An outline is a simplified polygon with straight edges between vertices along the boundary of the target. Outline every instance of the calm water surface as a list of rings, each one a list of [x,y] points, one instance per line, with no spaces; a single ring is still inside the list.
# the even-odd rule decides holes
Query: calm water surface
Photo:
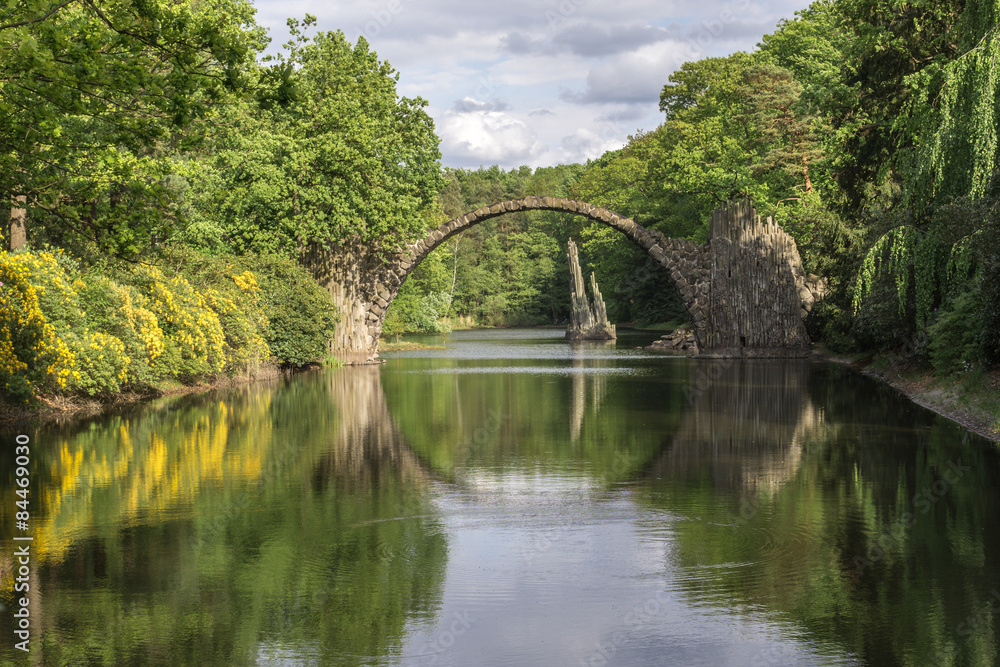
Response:
[[[747,665],[1000,665],[1000,463],[995,446],[914,405],[894,391],[840,367],[799,361],[708,361],[650,355],[634,348],[653,336],[625,335],[615,344],[568,345],[557,330],[455,332],[444,349],[391,353],[382,367],[336,369],[199,397],[155,403],[96,420],[0,432],[0,663],[53,665]],[[13,440],[18,432],[31,436],[32,655],[14,650],[13,549],[15,500]]]

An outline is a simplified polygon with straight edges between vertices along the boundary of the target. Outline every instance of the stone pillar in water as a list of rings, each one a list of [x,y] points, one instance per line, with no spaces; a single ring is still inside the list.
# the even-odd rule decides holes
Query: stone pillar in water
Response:
[[[593,272],[590,277],[593,296],[593,304],[586,295],[584,283],[578,257],[577,247],[574,241],[569,239],[569,254],[571,301],[571,321],[566,333],[566,338],[573,340],[612,340],[616,338],[615,326],[609,322],[604,303]]]

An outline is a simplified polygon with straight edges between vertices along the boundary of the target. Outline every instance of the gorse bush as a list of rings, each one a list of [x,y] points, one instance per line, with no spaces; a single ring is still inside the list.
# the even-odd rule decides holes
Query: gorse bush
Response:
[[[238,296],[230,296],[215,290],[206,290],[206,296],[209,306],[218,314],[225,333],[226,353],[226,368],[228,373],[248,372],[271,357],[271,351],[264,337],[270,322],[260,306],[260,288],[253,273],[245,270],[243,273],[232,277],[232,282],[240,292]]]
[[[283,365],[300,366],[320,361],[325,357],[339,314],[329,294],[319,286],[308,271],[293,260],[274,256],[206,255],[179,244],[166,249],[164,257],[165,270],[185,275],[199,291],[214,299],[229,340],[230,350],[239,350],[238,356],[228,362],[237,366],[268,351],[272,360]],[[259,334],[259,339],[250,334],[254,330]],[[231,301],[232,308],[224,304]]]
[[[92,330],[106,332],[117,337],[125,346],[125,355],[131,359],[131,373],[132,381],[139,384],[147,384],[154,381],[153,365],[165,350],[164,335],[156,315],[147,308],[148,300],[134,287],[117,283],[102,275],[89,276],[80,292],[80,299],[88,305],[86,312],[87,325]]]
[[[0,254],[0,398],[20,404],[48,394],[100,396],[131,389],[142,389],[163,381],[195,382],[221,375],[251,374],[269,360],[288,365],[301,365],[323,359],[338,315],[332,301],[306,271],[289,260],[204,257],[188,249],[167,251],[162,266],[143,265],[125,270],[86,271],[62,252],[38,251]]]
[[[41,266],[52,266],[47,262],[39,262],[38,258],[26,253],[0,255],[0,393],[17,401],[26,401],[37,391],[50,391],[66,388],[72,372],[73,354],[43,313],[40,303],[39,292],[32,278]]]
[[[12,304],[6,314],[11,332],[20,327],[20,344],[11,346],[8,352],[10,356],[4,365],[7,369],[20,369],[22,378],[6,377],[7,393],[16,399],[27,400],[32,394],[58,392],[94,394],[118,391],[128,376],[131,362],[120,339],[111,334],[91,331],[85,326],[85,314],[78,290],[85,284],[78,278],[77,264],[60,252],[22,253],[4,256],[5,275],[11,280],[9,297]]]
[[[164,335],[164,352],[155,361],[155,372],[159,375],[175,377],[183,381],[188,381],[222,371],[225,363],[225,336],[218,314],[210,308],[204,295],[197,292],[188,281],[181,276],[166,277],[158,267],[142,267],[133,274],[139,291],[148,301],[148,308],[156,316]]]

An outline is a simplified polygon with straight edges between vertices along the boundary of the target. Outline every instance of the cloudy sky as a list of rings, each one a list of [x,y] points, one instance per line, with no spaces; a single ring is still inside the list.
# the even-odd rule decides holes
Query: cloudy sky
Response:
[[[315,14],[319,30],[343,30],[352,43],[363,34],[377,53],[400,73],[398,94],[428,99],[446,166],[474,168],[496,164],[506,169],[524,165],[535,167],[584,161],[625,144],[629,134],[657,127],[663,118],[658,109],[659,94],[670,73],[686,61],[753,49],[763,34],[773,31],[778,21],[809,5],[807,0],[702,0],[698,2],[674,0],[494,0],[490,2],[462,2],[458,0],[254,0],[258,22],[270,28],[273,49],[287,40],[286,18]]]

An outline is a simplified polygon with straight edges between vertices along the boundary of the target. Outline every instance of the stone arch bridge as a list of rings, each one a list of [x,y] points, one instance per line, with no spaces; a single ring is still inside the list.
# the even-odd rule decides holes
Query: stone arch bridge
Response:
[[[670,278],[691,317],[701,356],[719,357],[804,356],[809,348],[803,320],[822,291],[820,278],[805,275],[794,240],[769,218],[763,222],[748,202],[731,203],[712,214],[708,243],[702,246],[686,240],[668,238],[612,211],[583,202],[559,198],[531,196],[483,207],[448,221],[417,242],[389,254],[353,241],[328,250],[311,249],[304,260],[332,296],[343,314],[331,345],[331,353],[347,364],[372,362],[376,359],[385,312],[406,279],[427,255],[446,240],[481,222],[510,212],[536,210],[562,211],[588,217],[618,230],[654,258]]]

